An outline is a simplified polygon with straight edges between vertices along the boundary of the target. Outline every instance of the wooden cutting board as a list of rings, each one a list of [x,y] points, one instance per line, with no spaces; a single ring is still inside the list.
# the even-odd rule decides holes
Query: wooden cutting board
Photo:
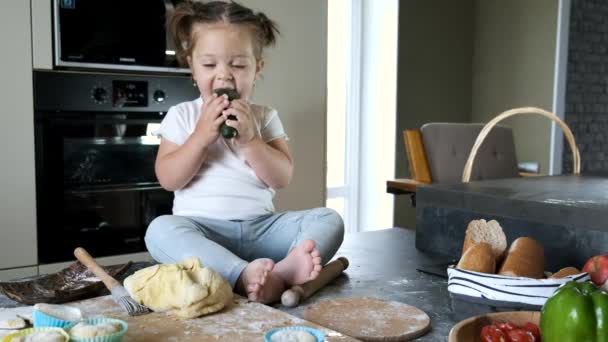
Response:
[[[144,341],[148,342],[231,341],[238,342],[263,341],[265,333],[270,329],[293,325],[313,327],[326,333],[326,342],[349,342],[357,340],[345,335],[299,318],[262,304],[250,302],[240,296],[235,296],[233,302],[225,309],[217,313],[194,319],[184,320],[165,313],[152,313],[134,317],[128,316],[124,310],[114,302],[110,296],[104,296],[78,302],[65,304],[78,307],[82,310],[85,317],[100,315],[125,320],[130,325],[123,342]],[[19,308],[2,310],[2,320],[11,315],[11,311],[15,311],[13,315],[18,313],[22,314],[26,308]]]
[[[306,307],[304,313],[305,319],[323,326],[364,341],[408,341],[424,334],[430,329],[430,318],[425,312],[413,306],[393,301],[386,301],[370,298],[339,298],[341,299],[324,300]]]

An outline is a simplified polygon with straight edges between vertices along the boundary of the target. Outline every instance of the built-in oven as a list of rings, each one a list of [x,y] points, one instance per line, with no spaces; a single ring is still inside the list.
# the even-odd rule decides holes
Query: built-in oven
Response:
[[[97,257],[146,251],[143,239],[148,224],[157,216],[171,213],[173,194],[160,188],[153,167],[160,140],[154,134],[170,105],[195,98],[197,94],[188,78],[175,76],[143,76],[60,72],[38,72],[34,74],[35,94],[35,139],[36,157],[38,248],[39,262],[43,264],[71,260],[74,247],[83,246]]]

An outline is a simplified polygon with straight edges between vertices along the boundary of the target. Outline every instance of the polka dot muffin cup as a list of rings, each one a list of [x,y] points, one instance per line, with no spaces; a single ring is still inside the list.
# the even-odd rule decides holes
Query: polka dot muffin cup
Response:
[[[277,333],[281,331],[302,331],[307,332],[316,338],[316,342],[321,342],[325,341],[325,334],[321,331],[313,328],[302,326],[290,326],[286,327],[273,329],[267,332],[265,336],[265,342],[272,342],[272,336]]]
[[[91,318],[83,320],[79,322],[75,322],[69,325],[64,328],[70,337],[70,342],[121,342],[128,329],[128,325],[127,322],[117,319],[102,317],[98,318]],[[96,325],[108,322],[115,322],[120,324],[121,328],[119,332],[111,334],[100,336],[84,338],[85,337],[75,337],[71,335],[71,330],[76,324],[81,322],[92,325]]]
[[[2,338],[1,342],[11,342],[12,339],[18,337],[25,337],[29,335],[33,334],[37,332],[50,331],[55,331],[65,338],[64,342],[69,342],[69,336],[62,328],[54,327],[43,327],[41,328],[32,328],[21,330],[17,332],[12,333]]]

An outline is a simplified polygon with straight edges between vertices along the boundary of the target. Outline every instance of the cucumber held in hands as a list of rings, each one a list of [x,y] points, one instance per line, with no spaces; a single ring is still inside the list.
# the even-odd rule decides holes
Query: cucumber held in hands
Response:
[[[229,101],[240,98],[240,96],[236,90],[231,88],[218,88],[213,90],[218,96],[227,95]],[[224,122],[220,128],[220,133],[224,138],[228,139],[236,137],[238,135],[238,131],[234,128],[229,126]],[[227,120],[236,120],[236,117],[233,115],[229,115]]]

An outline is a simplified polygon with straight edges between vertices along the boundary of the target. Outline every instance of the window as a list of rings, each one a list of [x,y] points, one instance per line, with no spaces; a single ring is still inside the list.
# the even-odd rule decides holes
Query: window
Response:
[[[327,177],[326,181],[327,193],[326,206],[337,210],[344,219],[347,232],[393,227],[393,197],[385,192],[385,181],[394,177],[396,104],[396,81],[398,0],[373,1],[351,0],[330,0],[328,4],[327,122],[326,153]]]
[[[349,35],[348,23],[349,24],[348,16],[349,0],[333,0],[328,2],[328,28],[327,51],[328,55],[327,80],[327,115],[326,160],[327,176],[326,180],[327,194],[326,206],[338,211],[344,219],[346,228],[353,226],[352,222],[346,223],[348,221],[346,209],[347,188],[346,173],[346,105],[347,91],[346,87],[347,73],[347,51],[349,39],[343,39]]]

